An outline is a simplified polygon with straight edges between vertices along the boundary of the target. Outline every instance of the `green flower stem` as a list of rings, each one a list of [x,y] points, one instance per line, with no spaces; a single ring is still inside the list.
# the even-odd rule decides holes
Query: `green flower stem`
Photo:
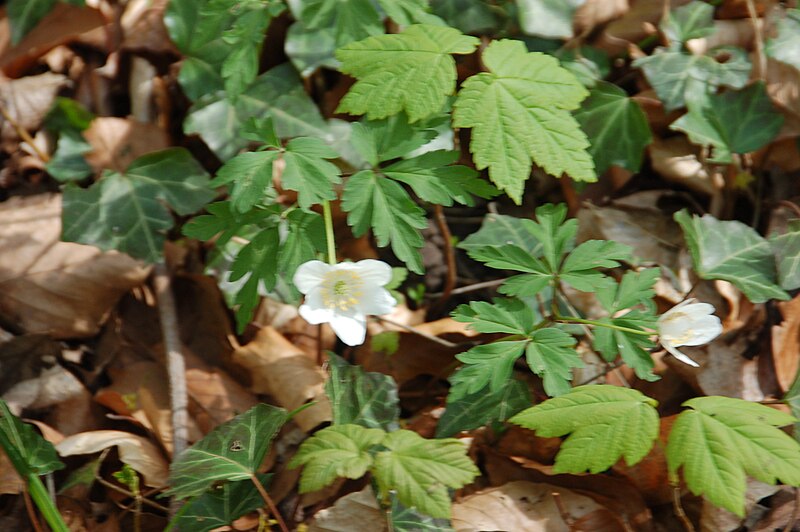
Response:
[[[54,532],[69,532],[69,529],[65,523],[60,513],[51,499],[39,476],[34,473],[29,473],[27,478],[28,484],[28,489],[32,499],[40,511],[45,520]]]
[[[332,217],[329,203],[326,199],[322,204],[325,229],[327,244],[327,252],[329,264],[334,265],[337,263],[336,256]]]
[[[651,336],[656,333],[616,325],[597,321],[573,317],[553,316],[555,321],[563,323],[576,323],[608,328],[623,332],[646,336]]]

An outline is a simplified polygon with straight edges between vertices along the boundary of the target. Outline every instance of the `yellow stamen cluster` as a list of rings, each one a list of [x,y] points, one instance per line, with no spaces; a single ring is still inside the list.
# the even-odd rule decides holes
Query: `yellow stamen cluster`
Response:
[[[361,287],[363,282],[359,275],[352,271],[346,270],[336,270],[330,272],[325,275],[321,284],[321,293],[323,305],[328,308],[345,311],[358,304],[360,298],[362,294]]]

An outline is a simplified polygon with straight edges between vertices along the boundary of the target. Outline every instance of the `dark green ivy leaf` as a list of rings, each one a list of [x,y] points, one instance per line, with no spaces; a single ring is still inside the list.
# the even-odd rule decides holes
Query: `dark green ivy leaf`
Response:
[[[375,372],[366,372],[360,366],[352,365],[339,356],[329,352],[328,355],[330,375],[325,384],[325,391],[332,404],[334,425],[355,424],[370,428],[378,428],[388,431],[399,429],[398,421],[400,410],[396,384],[391,376]]]

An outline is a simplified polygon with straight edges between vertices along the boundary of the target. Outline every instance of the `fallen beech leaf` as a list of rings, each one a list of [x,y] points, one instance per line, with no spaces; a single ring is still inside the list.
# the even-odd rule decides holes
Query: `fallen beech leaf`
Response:
[[[11,494],[20,494],[26,485],[15,469],[4,451],[0,450],[0,495]]]
[[[589,498],[565,488],[543,483],[535,483],[524,481],[513,481],[496,488],[481,491],[454,504],[452,510],[452,521],[454,529],[458,532],[475,532],[487,530],[513,530],[531,532],[570,532],[570,527],[563,520],[552,493],[558,493],[566,512],[574,519],[579,519],[590,513],[605,508]],[[624,530],[620,523],[615,530]]]
[[[0,102],[18,127],[28,131],[36,130],[51,107],[59,90],[68,83],[68,78],[59,74],[45,73],[35,76],[30,76],[15,80],[0,80]],[[2,124],[2,137],[6,139],[18,139],[19,136],[14,126],[2,117],[0,117],[0,124]]]
[[[0,258],[0,317],[27,332],[48,334],[54,338],[75,338],[92,336],[97,333],[107,314],[123,294],[146,279],[149,269],[125,255],[113,252],[103,253],[95,247],[60,241],[61,217],[60,195],[39,195],[27,197],[15,197],[0,205],[0,241],[4,251]]]
[[[252,376],[251,390],[256,393],[267,394],[275,398],[281,406],[291,411],[311,401],[316,403],[292,418],[302,430],[309,432],[322,423],[329,422],[332,418],[330,403],[324,393],[324,373],[311,358],[294,346],[272,327],[267,326],[262,328],[251,342],[235,350],[232,356],[233,362],[247,369]]]
[[[580,34],[589,31],[598,26],[623,16],[629,9],[629,5],[628,0],[588,0],[576,10],[573,19],[573,23],[576,33]]]
[[[117,447],[121,461],[143,475],[145,483],[149,486],[159,488],[166,487],[169,473],[169,465],[159,449],[147,439],[127,432],[112,430],[98,430],[85,432],[69,436],[55,446],[59,455],[66,456],[92,454],[113,446]]]
[[[772,355],[777,379],[781,388],[784,392],[790,388],[800,368],[800,358],[798,354],[800,350],[800,294],[790,301],[777,303],[784,320],[780,325],[772,327]]]
[[[650,154],[654,170],[667,180],[687,187],[697,192],[709,195],[714,194],[715,188],[705,167],[699,160],[697,154],[697,147],[693,146],[684,135],[661,140],[655,137],[649,148]]]
[[[168,0],[132,0],[127,2],[124,13],[121,18],[121,23],[124,35],[122,49],[139,52],[147,52],[153,54],[172,54],[176,56],[180,54],[170,38],[164,24],[164,13]]]
[[[93,120],[89,128],[83,133],[86,140],[93,148],[85,157],[90,166],[97,172],[107,169],[111,169],[122,172],[136,159],[143,155],[169,147],[168,135],[157,125],[138,122],[131,119],[112,117],[98,117]]]
[[[368,486],[358,492],[351,493],[338,499],[332,507],[324,509],[316,513],[308,528],[308,532],[344,532],[361,531],[382,532],[387,530],[386,512],[380,509],[371,487]]]

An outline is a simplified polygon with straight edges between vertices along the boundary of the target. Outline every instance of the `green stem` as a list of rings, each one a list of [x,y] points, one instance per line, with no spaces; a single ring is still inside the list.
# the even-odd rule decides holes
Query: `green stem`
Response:
[[[326,200],[322,202],[323,214],[324,219],[327,244],[327,249],[328,261],[330,265],[337,265],[336,256],[334,235],[332,217],[329,202]]]
[[[656,333],[625,327],[624,327],[613,324],[573,317],[553,316],[555,321],[563,323],[577,323],[608,328],[628,333],[647,336],[651,336]]]
[[[55,532],[70,532],[57,508],[51,499],[39,476],[34,473],[30,473],[27,478],[29,492],[34,502],[39,509],[42,515],[50,527]]]

